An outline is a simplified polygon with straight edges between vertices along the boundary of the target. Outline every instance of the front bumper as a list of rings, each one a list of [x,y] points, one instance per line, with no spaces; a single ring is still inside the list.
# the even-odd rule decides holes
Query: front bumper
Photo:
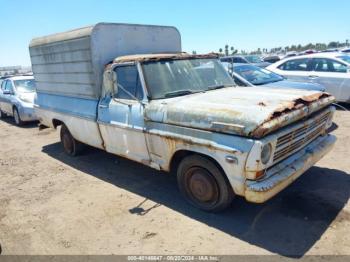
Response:
[[[336,137],[329,134],[328,135],[322,136],[318,138],[307,146],[283,161],[268,169],[263,179],[257,181],[247,180],[245,187],[245,197],[247,201],[257,203],[263,203],[274,196],[285,188],[311,167],[332,149],[336,141]]]
[[[36,114],[35,114],[33,106],[21,106],[19,109],[19,113],[22,121],[34,121],[38,120]]]

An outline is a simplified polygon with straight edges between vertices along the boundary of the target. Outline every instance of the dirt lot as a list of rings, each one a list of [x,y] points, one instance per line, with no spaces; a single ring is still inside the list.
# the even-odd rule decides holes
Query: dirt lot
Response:
[[[336,111],[334,132],[339,138],[334,150],[286,190],[267,203],[260,205],[250,204],[239,198],[235,200],[231,208],[222,214],[207,214],[190,207],[179,195],[174,177],[95,149],[89,149],[80,157],[73,159],[64,154],[59,143],[59,132],[52,130],[39,131],[35,124],[19,128],[15,127],[11,119],[0,121],[0,240],[3,254],[266,254],[295,255],[302,256],[306,254],[350,254],[350,203],[348,202],[350,193],[350,112]]]

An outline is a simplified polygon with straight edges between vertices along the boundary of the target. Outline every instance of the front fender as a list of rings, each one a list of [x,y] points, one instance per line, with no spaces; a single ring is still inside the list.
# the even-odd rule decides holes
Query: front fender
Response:
[[[218,165],[222,168],[236,194],[240,195],[244,195],[245,174],[245,167],[247,156],[253,144],[253,140],[241,137],[213,132],[175,126],[159,124],[154,124],[153,127],[158,127],[147,130],[146,134],[146,138],[152,161],[160,166],[161,170],[170,171],[171,162],[175,154],[180,151],[184,151],[196,153],[206,156],[216,161]],[[230,157],[231,162],[226,159]]]

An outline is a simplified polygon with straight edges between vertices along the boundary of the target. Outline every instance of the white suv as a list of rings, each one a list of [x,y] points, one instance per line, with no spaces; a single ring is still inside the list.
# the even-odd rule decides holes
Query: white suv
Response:
[[[350,102],[350,55],[343,53],[338,52],[334,53],[318,53],[309,55],[294,57],[279,61],[267,67],[270,70],[291,80],[305,82],[318,83],[325,87],[326,91],[334,95],[337,100],[341,102]]]

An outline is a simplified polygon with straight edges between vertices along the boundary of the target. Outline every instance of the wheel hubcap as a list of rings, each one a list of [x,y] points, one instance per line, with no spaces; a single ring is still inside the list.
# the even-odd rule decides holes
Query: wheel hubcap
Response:
[[[190,170],[190,173],[188,177],[188,188],[193,198],[196,202],[204,203],[208,203],[210,204],[217,201],[218,197],[218,189],[216,181],[210,173],[204,169],[200,168],[195,168],[194,170]]]

